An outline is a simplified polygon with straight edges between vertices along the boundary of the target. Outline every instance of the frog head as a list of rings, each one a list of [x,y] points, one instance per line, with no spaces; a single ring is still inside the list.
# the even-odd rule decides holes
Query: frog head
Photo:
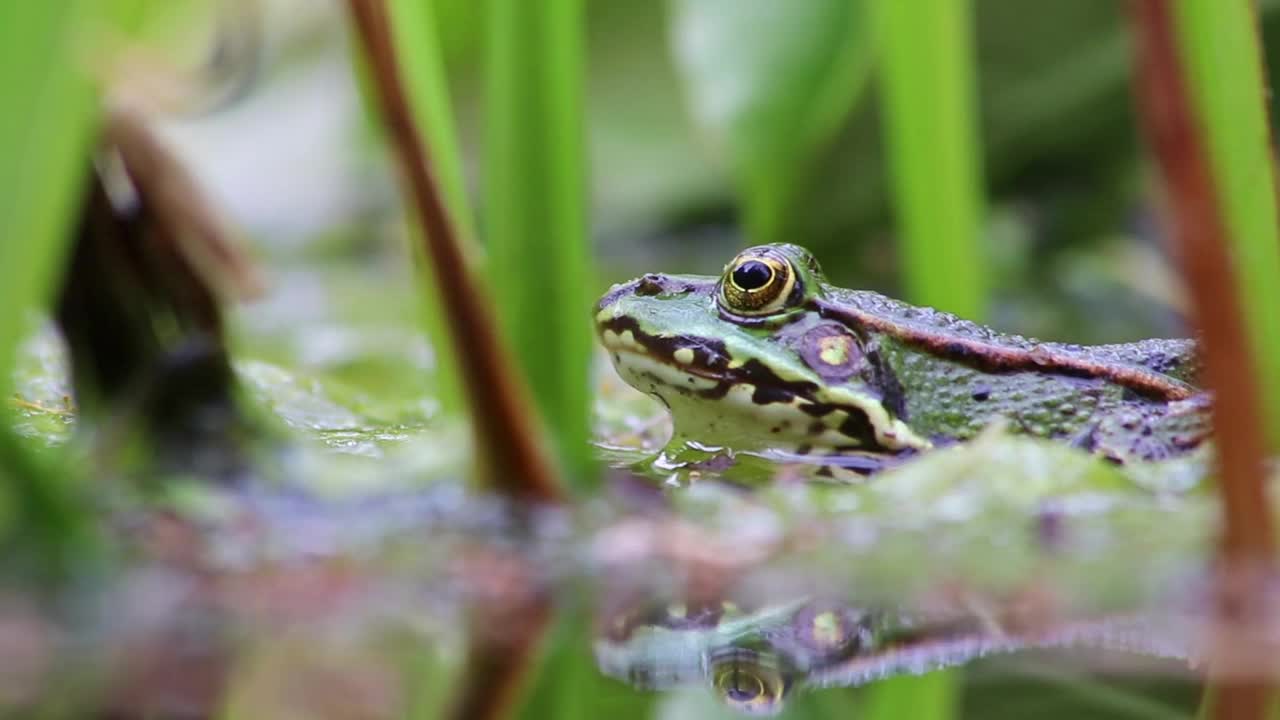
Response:
[[[864,337],[821,312],[829,288],[816,259],[805,249],[788,243],[750,247],[731,259],[719,277],[652,274],[613,287],[597,304],[595,319],[599,335],[622,379],[662,402],[672,413],[676,436],[712,445],[745,450],[780,449],[803,453],[814,447],[889,452],[929,446],[885,407]]]

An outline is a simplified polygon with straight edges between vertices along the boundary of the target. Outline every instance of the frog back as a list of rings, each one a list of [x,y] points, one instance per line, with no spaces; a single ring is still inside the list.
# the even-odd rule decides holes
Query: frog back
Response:
[[[828,288],[826,313],[860,334],[875,367],[884,406],[918,433],[936,440],[969,438],[1000,417],[1012,422],[1015,430],[1046,437],[1075,437],[1087,432],[1097,420],[1129,409],[1147,415],[1161,412],[1169,403],[1198,395],[1196,380],[1200,369],[1194,341],[1183,339],[1152,339],[1129,343],[1093,346],[1045,342],[1017,335],[1001,333],[950,314],[910,305],[873,292]]]

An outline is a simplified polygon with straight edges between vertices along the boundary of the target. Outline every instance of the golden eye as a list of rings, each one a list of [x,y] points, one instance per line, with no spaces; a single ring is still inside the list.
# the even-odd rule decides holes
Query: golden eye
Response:
[[[713,660],[711,670],[713,687],[716,693],[727,705],[740,712],[756,715],[770,715],[778,713],[782,708],[783,700],[787,687],[786,679],[773,662],[750,650],[734,649],[727,655]]]
[[[783,308],[795,284],[795,276],[789,263],[782,259],[761,255],[747,255],[736,258],[727,269],[721,283],[720,300],[727,310],[737,314],[754,316],[771,314]]]

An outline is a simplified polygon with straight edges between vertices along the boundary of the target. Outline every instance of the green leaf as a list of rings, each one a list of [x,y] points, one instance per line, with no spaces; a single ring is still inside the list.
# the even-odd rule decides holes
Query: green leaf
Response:
[[[392,0],[389,5],[395,44],[401,60],[417,129],[430,153],[434,170],[459,239],[473,256],[479,254],[474,247],[476,235],[474,217],[468,202],[460,149],[455,128],[434,3],[430,0]],[[415,227],[411,231],[414,256],[424,302],[423,321],[435,352],[439,399],[446,412],[461,411],[462,403],[454,354],[443,314],[445,305],[434,289],[423,252],[423,242]]]
[[[878,4],[884,48],[881,70],[886,140],[907,294],[912,302],[932,306],[977,320],[984,315],[987,295],[981,240],[984,198],[975,108],[975,75],[970,0],[936,0],[932,2],[888,2]]]
[[[489,275],[510,346],[523,367],[545,424],[553,434],[564,467],[579,486],[593,484],[588,424],[591,347],[589,276],[591,261],[587,230],[585,147],[583,124],[583,8],[581,0],[497,0],[488,7],[484,201],[483,217],[490,263]]]
[[[867,3],[861,0],[671,0],[673,45],[696,119],[722,141],[738,182],[747,230],[754,242],[782,241],[799,199],[805,167],[848,114],[866,84],[874,54],[874,33]]]
[[[0,9],[0,156],[6,159],[0,165],[0,391],[1,396],[10,396],[15,348],[28,329],[29,312],[43,306],[51,290],[73,226],[96,123],[97,107],[90,83],[84,75],[83,49],[78,43],[92,4],[78,0],[50,0],[36,3],[6,3]]]

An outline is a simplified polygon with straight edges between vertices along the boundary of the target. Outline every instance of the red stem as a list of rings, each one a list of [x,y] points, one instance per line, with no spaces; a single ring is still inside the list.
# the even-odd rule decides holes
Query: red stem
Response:
[[[1227,249],[1228,239],[1206,147],[1180,64],[1171,0],[1134,0],[1132,7],[1136,35],[1137,87],[1141,122],[1166,184],[1178,259],[1191,299],[1191,318],[1202,339],[1205,384],[1216,394],[1213,408],[1223,525],[1220,547],[1221,572],[1217,591],[1217,615],[1224,628],[1256,627],[1265,621],[1263,580],[1272,560],[1274,537],[1264,483],[1265,444],[1255,367],[1252,362]],[[1269,689],[1265,682],[1224,682],[1214,704],[1217,718],[1264,718]],[[1224,641],[1217,642],[1214,651],[1230,652]]]
[[[375,92],[408,186],[407,190],[418,217],[435,282],[447,306],[449,328],[472,415],[479,453],[494,487],[509,496],[542,501],[556,501],[563,498],[557,476],[540,442],[527,391],[511,372],[492,312],[473,278],[433,174],[427,150],[416,130],[400,71],[383,0],[348,0],[349,9],[368,58]]]

